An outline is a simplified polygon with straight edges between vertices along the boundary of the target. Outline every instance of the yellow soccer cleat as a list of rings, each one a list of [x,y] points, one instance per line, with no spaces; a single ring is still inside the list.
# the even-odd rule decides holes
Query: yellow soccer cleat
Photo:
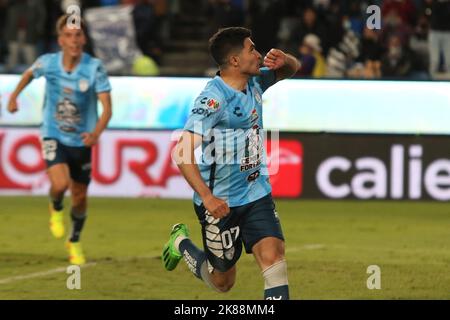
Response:
[[[69,260],[70,264],[77,265],[82,265],[86,263],[86,260],[80,242],[72,242],[68,241],[67,243],[66,241],[66,248],[68,252],[69,256]]]
[[[65,232],[63,217],[63,211],[55,211],[51,203],[49,207],[50,215],[50,220],[49,224],[50,230],[53,236],[58,239],[62,238],[64,236]]]

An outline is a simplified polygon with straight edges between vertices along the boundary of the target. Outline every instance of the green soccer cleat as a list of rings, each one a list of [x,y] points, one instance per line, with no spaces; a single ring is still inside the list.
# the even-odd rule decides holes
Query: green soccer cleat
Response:
[[[187,227],[185,224],[180,223],[173,225],[169,240],[165,245],[163,249],[162,256],[163,265],[167,271],[171,271],[175,269],[178,263],[181,259],[183,257],[179,250],[175,248],[175,241],[179,236],[183,236],[187,238],[189,234]]]

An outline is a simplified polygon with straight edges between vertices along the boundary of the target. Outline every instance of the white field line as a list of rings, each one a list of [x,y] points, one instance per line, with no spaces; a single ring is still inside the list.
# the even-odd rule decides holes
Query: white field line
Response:
[[[52,269],[45,271],[39,272],[22,275],[14,276],[9,278],[1,279],[0,281],[0,285],[2,284],[6,284],[11,283],[17,281],[30,279],[48,276],[54,274],[64,272],[66,272],[67,268],[68,267],[61,267],[59,268]],[[80,268],[83,269],[93,266],[94,266],[98,263],[87,263]]]
[[[27,274],[14,276],[8,278],[0,279],[0,285],[7,284],[18,281],[43,277],[59,273],[66,272],[68,266],[66,267],[61,267],[48,270],[44,271]],[[124,262],[132,261],[136,259],[143,259],[152,258],[155,256],[151,256],[145,255],[147,256],[141,256],[126,258],[121,259],[107,260],[100,262],[93,262],[87,263],[81,266],[81,270],[91,267],[95,266],[101,263]]]
[[[59,273],[66,272],[67,267],[58,267],[60,268],[51,269],[46,271],[38,272],[10,277],[8,278],[0,279],[0,285],[15,282],[17,281],[30,279],[39,278]],[[82,269],[88,268],[99,264],[115,262],[128,262],[137,259],[144,259],[156,257],[154,256],[145,255],[147,256],[141,256],[126,258],[121,259],[107,260],[100,262],[94,262],[88,263],[80,267]],[[295,247],[287,248],[285,252],[293,252],[301,250],[316,250],[321,249],[327,247],[322,244],[306,244],[300,247]]]

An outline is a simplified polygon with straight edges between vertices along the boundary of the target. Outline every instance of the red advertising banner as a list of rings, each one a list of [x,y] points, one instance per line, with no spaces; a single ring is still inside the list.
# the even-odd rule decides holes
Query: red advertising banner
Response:
[[[176,134],[170,131],[118,131],[112,130],[104,133],[99,144],[93,149],[92,166],[92,182],[89,188],[89,192],[91,196],[137,197],[192,198],[192,190],[185,181],[171,157],[171,153],[176,141]],[[45,169],[45,163],[42,158],[40,141],[38,129],[22,128],[2,128],[0,132],[0,195],[48,195],[49,184]],[[267,146],[269,162],[269,166],[275,163],[271,153],[277,154],[279,160],[276,172],[271,178],[274,197],[297,197],[301,195],[302,189],[302,146],[300,142],[295,140],[281,140],[273,146],[269,142]]]

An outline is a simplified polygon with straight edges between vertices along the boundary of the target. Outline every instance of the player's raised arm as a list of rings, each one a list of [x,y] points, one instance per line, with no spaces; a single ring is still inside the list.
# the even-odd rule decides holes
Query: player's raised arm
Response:
[[[300,63],[294,56],[285,53],[281,50],[277,49],[271,49],[264,58],[264,65],[270,69],[275,70],[276,76],[276,82],[291,77],[297,72],[300,67]]]
[[[182,174],[191,187],[198,193],[202,200],[205,207],[211,214],[215,218],[221,218],[225,216],[229,213],[229,207],[225,201],[214,196],[211,191],[201,177],[194,153],[196,148],[202,143],[202,136],[188,131],[184,131],[176,146],[172,155],[174,160],[179,168]]]
[[[107,126],[112,116],[112,105],[110,92],[102,92],[97,94],[97,96],[103,106],[103,110],[101,115],[99,119],[93,132],[86,132],[82,133],[83,141],[85,145],[89,147],[94,145],[97,143],[100,136]]]
[[[33,73],[32,68],[28,69],[24,72],[20,81],[11,95],[7,106],[7,110],[11,113],[16,113],[14,112],[18,111],[17,99],[20,94],[25,88],[33,79]]]

